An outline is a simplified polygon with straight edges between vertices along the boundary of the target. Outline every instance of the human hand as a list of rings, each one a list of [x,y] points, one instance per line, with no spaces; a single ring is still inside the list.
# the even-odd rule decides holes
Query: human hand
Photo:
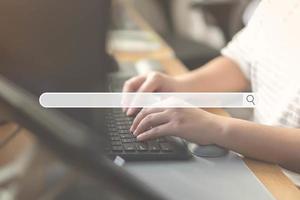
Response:
[[[143,75],[134,77],[125,82],[125,83],[123,87],[123,92],[127,93],[130,92],[175,92],[182,91],[183,89],[184,83],[180,80],[174,77],[169,76],[161,73],[155,72],[154,72],[147,75]],[[123,110],[127,115],[131,116],[135,114],[136,114],[139,109],[137,108],[124,108]]]
[[[175,136],[180,137],[192,142],[204,145],[215,144],[216,139],[222,132],[223,127],[222,121],[219,116],[209,113],[201,109],[195,108],[143,108],[136,117],[134,121],[130,130],[140,141],[165,136]]]

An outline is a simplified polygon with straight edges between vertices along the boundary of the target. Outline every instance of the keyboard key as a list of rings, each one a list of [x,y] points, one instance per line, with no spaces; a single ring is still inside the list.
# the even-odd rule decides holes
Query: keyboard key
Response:
[[[160,147],[159,144],[158,144],[154,142],[149,142],[149,150],[155,152],[156,152],[160,151]]]
[[[124,144],[123,146],[125,151],[135,151],[136,149],[136,148],[135,144],[131,143],[127,143],[129,144]]]
[[[121,146],[112,146],[112,151],[115,152],[122,152],[123,151],[123,147]]]
[[[127,130],[119,130],[119,133],[122,134],[129,134],[129,131]]]
[[[120,141],[120,137],[118,136],[114,136],[110,138],[112,139],[110,140],[115,141]]]
[[[125,135],[121,135],[119,136],[123,139],[130,139],[135,138],[134,135],[130,134],[123,134]]]
[[[119,139],[119,134],[115,132],[111,132],[109,133],[110,137],[118,137]]]
[[[119,130],[115,127],[110,127],[107,129],[111,132],[117,132]]]
[[[132,143],[134,141],[131,139],[125,138],[127,139],[122,139],[122,142],[125,143]]]
[[[148,145],[145,143],[137,143],[137,150],[140,151],[148,151]]]
[[[126,125],[127,126],[123,125],[122,125],[117,127],[119,128],[117,129],[122,130],[126,130],[128,133],[128,131],[130,127]]]
[[[122,145],[121,141],[112,141],[111,144],[113,146],[115,146]]]

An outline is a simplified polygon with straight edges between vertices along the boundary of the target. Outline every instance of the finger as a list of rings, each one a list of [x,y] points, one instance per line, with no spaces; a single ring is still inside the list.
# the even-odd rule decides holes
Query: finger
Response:
[[[138,90],[138,92],[153,92],[156,88],[157,83],[156,79],[151,76],[148,76],[147,78]]]
[[[151,92],[155,91],[156,87],[156,84],[155,79],[151,78],[153,77],[148,77],[142,84],[140,88],[139,88],[137,92]],[[140,108],[132,108],[134,107],[127,109],[127,114],[128,116],[132,116],[132,115],[136,114],[139,109]],[[140,101],[137,99],[135,99],[136,102]]]
[[[138,125],[142,120],[143,119],[148,115],[152,113],[156,113],[164,111],[164,109],[162,108],[145,108],[141,110],[137,115],[134,120],[130,129],[131,132],[134,132]]]
[[[122,92],[134,92],[138,90],[142,84],[146,79],[146,76],[138,76],[134,77],[126,81],[123,86]]]
[[[163,124],[165,124],[169,122],[169,117],[163,112],[158,112],[160,113],[156,113],[148,115],[139,123],[135,131],[134,130],[134,135],[137,136],[149,130],[159,126]]]
[[[131,108],[126,109],[126,115],[129,116],[133,116],[138,113],[138,111],[142,108],[133,107],[129,107]]]
[[[124,93],[131,92],[135,92],[139,89],[142,84],[146,79],[146,77],[144,76],[137,76],[135,77],[134,77],[126,81],[123,86],[122,92]],[[125,95],[123,99],[122,97],[122,105],[128,105],[128,100]],[[127,110],[126,106],[124,109],[123,107],[123,112],[126,112]]]
[[[170,127],[170,123],[167,123],[153,128],[137,136],[137,140],[140,141],[142,141],[156,138],[168,135],[171,133]]]

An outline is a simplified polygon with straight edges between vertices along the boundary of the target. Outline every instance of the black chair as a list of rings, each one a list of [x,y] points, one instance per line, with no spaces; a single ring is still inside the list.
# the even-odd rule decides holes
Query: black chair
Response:
[[[241,29],[242,29],[244,25],[242,20],[242,16],[244,12],[251,0],[192,0],[191,6],[195,9],[200,9],[207,15],[205,16],[209,16],[213,18],[211,23],[213,23],[217,25],[222,31],[225,37],[226,41],[226,42],[230,41],[235,34]]]
[[[206,63],[210,60],[218,56],[219,54],[219,50],[209,46],[209,45],[195,41],[187,37],[182,36],[176,33],[174,26],[173,19],[171,11],[171,6],[172,0],[167,1],[155,0],[160,4],[168,26],[168,32],[160,33],[166,42],[171,46],[175,53],[178,58],[191,70],[197,68],[202,65]]]
[[[191,70],[203,65],[212,59],[220,55],[220,50],[212,47],[204,43],[197,42],[189,38],[180,35],[176,33],[171,12],[171,0],[168,1],[154,0],[156,3],[160,4],[163,13],[167,22],[168,30],[170,30],[166,32],[160,33],[164,39],[174,50],[177,57]],[[190,6],[194,9],[201,9],[209,23],[215,23],[222,30],[224,35],[227,42],[231,39],[234,34],[243,27],[242,19],[242,15],[244,11],[250,0],[243,0],[239,1],[233,0],[193,0]]]

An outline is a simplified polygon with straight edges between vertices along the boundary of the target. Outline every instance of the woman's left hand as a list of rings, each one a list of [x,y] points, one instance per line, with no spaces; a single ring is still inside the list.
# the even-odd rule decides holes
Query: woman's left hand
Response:
[[[139,112],[134,121],[130,130],[136,136],[139,141],[165,136],[175,136],[180,137],[192,142],[204,145],[215,144],[216,138],[219,137],[222,132],[222,119],[218,116],[207,112],[201,109],[195,108],[144,108]]]

